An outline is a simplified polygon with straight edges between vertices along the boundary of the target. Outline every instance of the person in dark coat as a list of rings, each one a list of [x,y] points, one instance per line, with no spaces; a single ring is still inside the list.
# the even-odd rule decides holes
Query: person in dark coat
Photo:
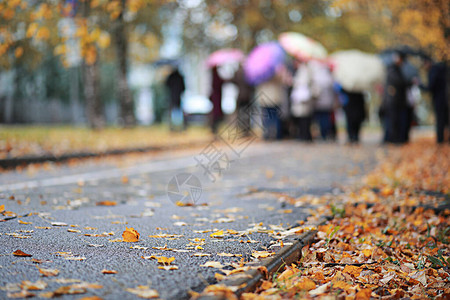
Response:
[[[181,97],[185,89],[185,84],[183,76],[182,76],[179,71],[177,67],[168,77],[166,81],[166,85],[169,91],[170,98],[169,111],[170,126],[171,130],[174,130],[173,117],[176,114],[182,114],[181,105]],[[186,121],[185,123],[186,118],[183,117],[183,127],[186,127]]]
[[[445,138],[444,135],[446,127],[449,128],[449,102],[447,82],[447,74],[448,70],[445,62],[434,63],[430,60],[425,61],[425,65],[428,70],[428,84],[427,89],[432,95],[433,106],[435,114],[436,124],[436,135],[437,143],[443,143]]]
[[[243,135],[247,136],[250,134],[251,126],[251,107],[249,107],[252,98],[254,93],[254,89],[246,80],[244,70],[241,65],[230,82],[235,84],[239,90],[236,102],[236,108],[237,112],[238,124],[241,128],[239,129],[242,131]]]
[[[210,96],[210,100],[213,104],[213,108],[211,114],[211,129],[214,134],[216,134],[218,129],[219,123],[222,121],[224,114],[222,110],[222,87],[225,81],[219,75],[217,66],[212,68],[212,87]]]
[[[360,137],[360,132],[362,124],[365,119],[366,115],[365,102],[364,94],[361,92],[350,92],[342,89],[342,93],[346,96],[346,104],[342,106],[345,113],[347,127],[348,141],[351,143],[359,143]]]
[[[407,89],[410,84],[404,76],[401,68],[405,57],[404,53],[400,52],[395,54],[394,63],[388,67],[383,103],[384,109],[384,119],[386,125],[385,142],[401,144],[407,142],[407,132],[409,128],[409,111],[407,99]]]

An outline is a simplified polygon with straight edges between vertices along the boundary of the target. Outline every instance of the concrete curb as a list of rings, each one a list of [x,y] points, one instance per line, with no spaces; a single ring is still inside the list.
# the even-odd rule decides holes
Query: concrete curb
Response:
[[[267,279],[273,274],[279,271],[283,265],[289,265],[298,261],[302,255],[301,251],[304,246],[311,244],[315,237],[318,230],[312,230],[304,233],[297,237],[287,240],[294,243],[292,245],[283,247],[275,256],[261,261],[256,264],[246,264],[249,266],[255,267],[244,273],[238,273],[242,275],[237,277],[239,278],[233,279],[232,277],[218,283],[234,290],[235,297],[239,298],[244,293],[254,291],[260,284],[262,280]],[[228,298],[224,295],[205,295],[198,298],[200,300],[224,300]],[[330,219],[328,218],[323,218],[318,222],[310,226],[318,226],[324,224]],[[268,270],[265,274],[264,266]]]
[[[198,146],[209,143],[210,141],[204,142],[195,142],[182,144],[163,146],[155,146],[131,148],[115,149],[105,151],[101,152],[78,152],[60,155],[27,156],[20,157],[14,158],[0,159],[0,169],[11,169],[15,168],[19,166],[25,166],[31,164],[37,163],[54,162],[64,162],[73,159],[81,159],[99,157],[109,156],[120,155],[131,153],[142,153],[156,151],[173,150],[179,148],[193,147]]]

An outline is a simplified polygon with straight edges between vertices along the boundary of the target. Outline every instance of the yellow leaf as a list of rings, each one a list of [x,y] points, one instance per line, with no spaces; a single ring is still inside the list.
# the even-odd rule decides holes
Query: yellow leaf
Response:
[[[210,237],[215,238],[223,238],[224,234],[224,232],[225,231],[222,230],[218,231],[214,233],[210,234]]]
[[[0,205],[0,212],[1,214],[4,210],[5,212],[5,205]]]
[[[140,234],[133,228],[127,228],[126,226],[126,230],[123,232],[122,236],[124,241],[127,242],[137,242],[139,239]]]
[[[24,224],[27,225],[28,224],[32,224],[32,222],[27,222],[20,220],[18,220],[19,225],[20,224]]]
[[[316,288],[316,286],[315,282],[308,278],[303,278],[295,285],[298,289],[303,290],[308,290],[306,291],[312,290]]]

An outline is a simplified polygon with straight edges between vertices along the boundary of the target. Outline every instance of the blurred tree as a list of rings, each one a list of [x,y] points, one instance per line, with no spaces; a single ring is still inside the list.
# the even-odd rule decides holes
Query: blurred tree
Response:
[[[335,8],[339,9],[343,14],[352,13],[360,14],[367,17],[367,22],[378,25],[379,30],[371,36],[372,42],[380,49],[402,45],[408,45],[414,48],[420,48],[431,54],[438,59],[448,59],[448,41],[450,29],[450,5],[448,0],[417,0],[413,1],[399,0],[395,1],[383,0],[335,0],[333,4]]]

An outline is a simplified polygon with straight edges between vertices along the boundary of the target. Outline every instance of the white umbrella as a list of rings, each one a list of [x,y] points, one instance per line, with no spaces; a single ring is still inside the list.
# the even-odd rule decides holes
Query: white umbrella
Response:
[[[376,55],[365,53],[358,50],[348,50],[346,51],[341,51],[333,53],[330,57],[332,63],[334,67],[333,70],[333,76],[338,83],[346,90],[352,92],[363,92],[371,89],[375,84],[384,82],[386,74],[385,67],[380,57]]]

